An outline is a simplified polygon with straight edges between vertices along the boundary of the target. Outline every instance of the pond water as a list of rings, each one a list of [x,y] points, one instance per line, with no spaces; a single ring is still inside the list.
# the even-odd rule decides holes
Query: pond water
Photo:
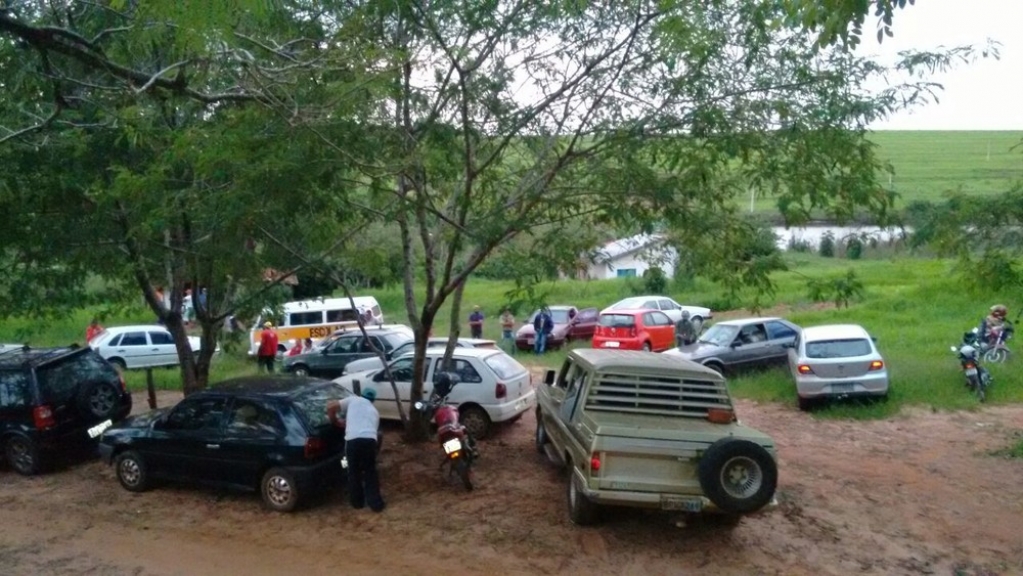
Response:
[[[827,232],[831,232],[837,244],[847,238],[855,236],[868,243],[870,238],[883,243],[904,238],[910,230],[899,228],[883,228],[876,226],[808,226],[791,228],[777,227],[771,227],[778,239],[777,244],[780,249],[784,250],[788,248],[791,240],[807,243],[811,248],[816,249]]]

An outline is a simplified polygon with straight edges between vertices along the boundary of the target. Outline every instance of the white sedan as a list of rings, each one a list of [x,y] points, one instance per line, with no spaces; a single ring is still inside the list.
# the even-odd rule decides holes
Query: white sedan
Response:
[[[806,411],[817,399],[856,397],[886,398],[889,392],[889,376],[886,364],[869,333],[862,326],[851,324],[836,324],[803,328],[788,352],[789,367],[796,385],[799,408]]]
[[[478,439],[486,437],[494,423],[514,420],[535,406],[536,399],[529,372],[525,367],[503,351],[498,349],[459,347],[454,350],[452,372],[458,375],[459,381],[448,396],[447,403],[459,407],[461,423]],[[348,374],[333,381],[354,392],[354,381],[359,381],[361,388],[372,387],[377,391],[376,406],[382,419],[399,420],[393,389],[383,369]],[[397,388],[406,415],[411,405],[410,396],[413,373],[413,355],[409,354],[392,360],[389,366]],[[444,347],[428,348],[425,365],[424,398],[429,397],[435,375],[441,371],[440,363],[445,351]]]
[[[619,301],[604,309],[601,313],[617,310],[623,310],[646,309],[659,310],[669,317],[673,322],[678,322],[681,318],[683,311],[688,311],[694,327],[698,333],[701,330],[703,323],[713,317],[712,311],[708,308],[699,306],[683,305],[668,297],[648,295],[631,297]]]
[[[106,328],[89,342],[89,346],[96,351],[105,359],[123,369],[175,366],[180,364],[173,338],[167,329],[160,325],[133,325]],[[193,351],[199,351],[201,346],[199,337],[191,336],[187,338]]]

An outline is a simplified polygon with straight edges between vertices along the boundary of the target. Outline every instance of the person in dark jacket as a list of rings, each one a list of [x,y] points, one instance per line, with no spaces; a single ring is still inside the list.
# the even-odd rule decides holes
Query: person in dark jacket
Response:
[[[546,350],[546,345],[549,335],[553,330],[554,325],[552,316],[548,308],[544,306],[534,319],[534,354],[543,354]]]

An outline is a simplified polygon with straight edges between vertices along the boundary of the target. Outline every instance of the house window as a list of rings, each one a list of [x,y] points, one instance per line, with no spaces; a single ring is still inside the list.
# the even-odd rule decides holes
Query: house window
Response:
[[[627,277],[637,277],[637,272],[635,268],[630,268],[628,269],[617,269],[616,273],[618,278]]]

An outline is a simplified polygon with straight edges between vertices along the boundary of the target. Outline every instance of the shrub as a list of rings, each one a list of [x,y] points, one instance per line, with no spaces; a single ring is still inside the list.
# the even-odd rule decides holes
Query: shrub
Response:
[[[643,275],[643,283],[648,294],[664,294],[667,288],[668,280],[662,269],[655,266],[646,270]]]
[[[818,252],[820,256],[829,258],[834,257],[835,247],[835,236],[833,232],[829,230],[823,234],[818,248]]]
[[[864,248],[864,244],[860,237],[856,236],[851,236],[846,239],[845,251],[846,257],[851,260],[859,260],[862,256]]]
[[[787,250],[791,252],[808,253],[811,251],[812,247],[809,241],[791,235],[787,244]]]

